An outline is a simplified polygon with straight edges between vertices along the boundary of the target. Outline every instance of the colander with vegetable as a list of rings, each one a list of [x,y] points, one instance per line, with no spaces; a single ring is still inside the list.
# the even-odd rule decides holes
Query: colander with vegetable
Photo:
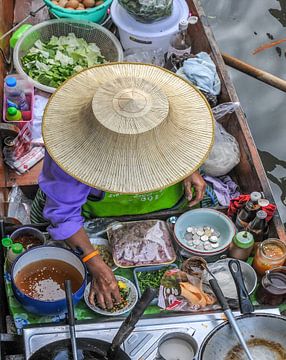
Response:
[[[81,70],[100,64],[107,62],[114,62],[123,60],[123,52],[120,43],[113,34],[101,26],[96,24],[84,21],[70,20],[61,19],[59,20],[51,20],[34,26],[24,34],[22,38],[18,41],[14,50],[14,56],[15,68],[20,75],[28,77],[35,87],[48,92],[52,92],[68,78]]]

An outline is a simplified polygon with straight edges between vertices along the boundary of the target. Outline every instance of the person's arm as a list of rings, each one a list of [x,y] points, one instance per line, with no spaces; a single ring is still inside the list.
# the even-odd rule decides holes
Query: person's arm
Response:
[[[190,176],[184,180],[185,194],[185,195],[189,202],[189,207],[191,207],[202,201],[205,193],[206,188],[206,184],[203,178],[200,174],[198,170]],[[195,192],[195,198],[193,198],[192,190],[192,186],[194,188]]]
[[[112,271],[104,262],[99,255],[90,259],[86,264],[91,275],[93,279],[91,289],[89,296],[89,302],[94,305],[94,300],[96,296],[98,302],[101,307],[106,308],[112,308],[115,299],[115,303],[120,303],[121,299],[116,280]],[[66,240],[71,248],[79,250],[80,249],[84,256],[89,254],[94,251],[94,249],[84,229],[82,228]]]
[[[67,174],[55,164],[48,154],[46,154],[43,169],[39,179],[39,185],[46,196],[46,202],[44,210],[44,216],[51,224],[48,229],[51,236],[54,240],[66,240],[71,248],[79,250],[85,256],[95,251],[83,227],[83,218],[81,214],[82,205],[86,202],[90,187],[78,181]],[[86,263],[89,270],[93,278],[90,296],[90,302],[94,304],[94,297],[95,293],[99,303],[103,308],[107,307],[109,308],[113,306],[112,297],[116,302],[120,302],[120,296],[116,281],[111,269],[104,263],[100,256],[95,256]]]

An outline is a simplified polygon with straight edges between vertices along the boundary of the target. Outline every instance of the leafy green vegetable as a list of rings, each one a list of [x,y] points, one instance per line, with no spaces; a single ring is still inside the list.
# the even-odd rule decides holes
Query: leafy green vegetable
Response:
[[[21,60],[22,62],[23,70],[33,79],[44,85],[56,88],[63,82],[72,75],[84,69],[95,65],[104,63],[105,59],[101,54],[100,49],[93,43],[87,43],[83,38],[77,38],[72,32],[67,36],[59,36],[61,37],[52,36],[48,43],[44,43],[40,40],[37,40],[34,45]]]
[[[165,267],[159,270],[147,271],[138,272],[136,275],[138,280],[139,287],[142,295],[148,286],[149,287],[156,289],[160,288],[161,281],[166,271],[167,271],[173,268],[171,267]]]

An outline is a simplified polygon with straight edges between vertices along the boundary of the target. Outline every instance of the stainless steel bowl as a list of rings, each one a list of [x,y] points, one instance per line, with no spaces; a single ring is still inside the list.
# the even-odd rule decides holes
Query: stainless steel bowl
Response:
[[[232,259],[226,258],[213,263],[209,264],[209,268],[216,278],[220,286],[225,297],[232,299],[238,299],[236,288],[234,281],[228,266],[228,262]],[[257,276],[255,270],[247,263],[243,261],[239,260],[241,266],[242,274],[245,284],[247,290],[249,295],[253,293],[256,288],[257,284]],[[207,278],[210,275],[206,274]]]

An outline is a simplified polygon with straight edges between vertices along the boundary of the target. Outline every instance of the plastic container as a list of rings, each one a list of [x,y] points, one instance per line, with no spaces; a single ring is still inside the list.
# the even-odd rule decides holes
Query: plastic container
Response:
[[[20,121],[10,121],[6,119],[7,107],[7,96],[4,88],[3,103],[3,122],[13,124],[21,128],[28,122],[32,122],[34,117],[34,87],[32,83],[25,78],[24,78],[17,74],[11,74],[13,75],[8,75],[5,79],[5,80],[11,78],[12,77],[16,78],[17,81],[25,91],[27,102],[28,100],[30,110],[28,111],[22,111],[22,115],[23,119]]]
[[[134,48],[155,49],[161,48],[164,52],[167,52],[169,47],[169,42],[172,35],[178,31],[179,22],[183,19],[188,19],[189,13],[189,9],[185,0],[174,0],[173,5],[173,10],[171,16],[163,20],[148,24],[146,24],[136,21],[118,2],[118,0],[113,0],[111,7],[111,16],[113,21],[118,28],[120,37],[121,44],[125,50]]]
[[[32,25],[30,24],[23,24],[15,31],[10,39],[10,44],[11,48],[14,48],[16,44],[19,39],[26,31],[32,27]]]
[[[8,107],[6,113],[6,120],[10,122],[11,121],[18,121],[22,120],[22,115],[21,111],[14,107]]]
[[[84,10],[75,10],[67,9],[60,7],[53,3],[49,0],[44,0],[48,7],[50,12],[56,17],[60,18],[64,18],[89,21],[100,24],[104,19],[107,13],[107,11],[112,2],[112,0],[104,0],[104,4],[91,8]]]
[[[27,79],[36,87],[41,90],[52,94],[56,89],[52,87],[44,85],[34,80],[28,76],[22,68],[21,59],[34,45],[35,41],[39,39],[43,42],[48,42],[52,36],[66,36],[70,33],[74,33],[76,37],[85,39],[89,43],[95,43],[100,49],[101,53],[108,62],[119,62],[123,60],[123,51],[120,43],[116,37],[109,31],[102,26],[88,21],[68,19],[59,19],[55,20],[50,20],[37,24],[27,31],[18,41],[14,49],[13,56],[14,64],[17,71],[21,76]]]
[[[241,231],[235,235],[230,246],[229,255],[230,257],[241,260],[246,261],[250,255],[253,248],[254,243],[254,239],[252,234],[246,231]]]
[[[10,107],[15,107],[21,111],[25,111],[29,110],[29,104],[26,98],[25,89],[22,82],[17,81],[17,80],[14,76],[10,76],[5,78],[5,84],[4,89],[6,97],[7,106]]]
[[[264,275],[266,271],[284,265],[286,258],[286,246],[283,241],[276,239],[271,238],[260,243],[256,251],[255,258],[254,256],[253,266],[256,272],[260,275]]]
[[[139,267],[134,269],[133,272],[134,280],[138,293],[140,299],[142,295],[142,293],[139,285],[138,274],[138,273],[145,272],[147,272],[158,271],[165,268],[168,269],[170,268],[175,269],[179,267],[175,264],[171,264],[169,265],[154,266],[144,267]],[[153,305],[157,305],[158,301],[158,297],[154,298],[150,304]]]
[[[13,264],[18,257],[25,251],[23,245],[19,243],[13,243],[10,247],[8,251],[7,256],[6,268],[8,272],[10,272]]]
[[[118,267],[127,268],[142,266],[164,265],[168,265],[172,263],[176,260],[176,254],[174,250],[170,233],[166,222],[159,220],[145,220],[147,221],[118,222],[111,224],[107,230],[108,239],[111,245],[114,262]]]

